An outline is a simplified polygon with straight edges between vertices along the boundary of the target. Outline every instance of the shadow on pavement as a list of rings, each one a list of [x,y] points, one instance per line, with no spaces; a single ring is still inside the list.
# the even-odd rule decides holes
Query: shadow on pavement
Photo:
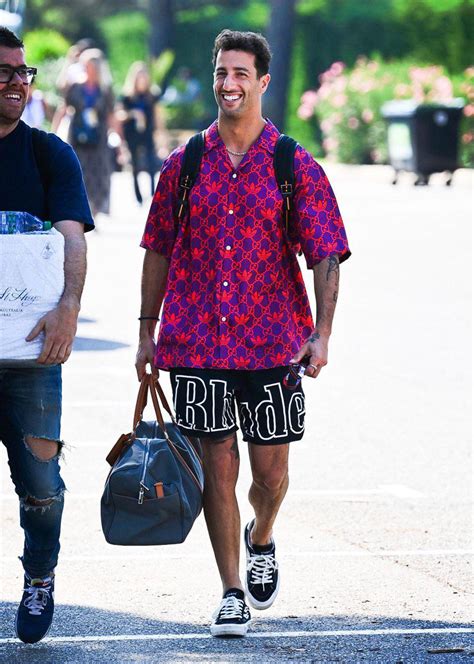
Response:
[[[434,662],[438,663],[472,661],[473,648],[472,633],[413,633],[353,635],[347,633],[351,630],[396,630],[437,629],[452,630],[472,627],[462,623],[418,620],[366,615],[321,617],[316,615],[273,618],[255,612],[248,639],[209,639],[208,625],[145,618],[131,614],[103,610],[85,606],[57,605],[55,619],[48,639],[36,645],[26,645],[19,642],[6,643],[1,641],[14,637],[13,624],[17,604],[0,602],[0,661],[10,664],[62,664],[102,662],[133,663],[176,662],[253,662],[257,663],[298,661],[307,663],[352,662],[389,663]],[[339,634],[320,634],[325,631],[340,632]],[[54,641],[68,637],[72,637],[70,641]],[[181,637],[188,634],[188,639]]]
[[[81,337],[75,337],[73,345],[73,350],[76,351],[101,351],[99,352],[110,351],[125,348],[130,346],[129,344],[121,342],[104,339]]]

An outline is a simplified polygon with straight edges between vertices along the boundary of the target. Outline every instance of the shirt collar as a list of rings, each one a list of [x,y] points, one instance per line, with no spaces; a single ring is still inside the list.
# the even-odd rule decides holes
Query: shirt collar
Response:
[[[265,150],[271,154],[273,154],[275,150],[275,145],[280,133],[273,123],[270,120],[266,119],[266,124],[262,132],[252,147],[256,147]],[[210,125],[206,131],[204,152],[207,152],[224,145],[218,133],[217,120]]]

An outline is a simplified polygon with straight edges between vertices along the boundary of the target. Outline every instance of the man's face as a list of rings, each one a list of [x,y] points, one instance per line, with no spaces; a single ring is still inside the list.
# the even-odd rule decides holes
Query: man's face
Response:
[[[0,83],[0,125],[16,125],[22,114],[28,99],[29,90],[29,86],[21,81],[20,77],[15,73],[12,79],[9,83]],[[0,65],[9,65],[13,67],[18,67],[26,64],[23,49],[19,48],[11,48],[0,46]]]
[[[224,51],[220,50],[217,56],[214,74],[214,95],[220,111],[227,118],[234,119],[248,115],[249,117],[254,114],[261,115],[261,98],[268,86],[271,75],[267,74],[258,79],[255,64],[255,56],[250,53],[236,50]]]

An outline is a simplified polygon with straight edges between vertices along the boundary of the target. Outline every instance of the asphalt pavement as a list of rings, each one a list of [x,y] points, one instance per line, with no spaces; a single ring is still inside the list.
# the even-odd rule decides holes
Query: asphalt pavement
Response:
[[[106,544],[100,529],[99,502],[108,467],[104,458],[120,434],[130,430],[138,382],[134,373],[142,250],[138,247],[147,211],[133,202],[131,174],[114,174],[112,216],[98,220],[98,232],[88,235],[89,270],[74,353],[64,368],[63,436],[68,445],[62,465],[67,487],[60,560],[56,584],[56,617],[49,636],[39,645],[27,646],[14,639],[14,616],[23,581],[18,557],[22,544],[17,502],[9,476],[4,448],[0,450],[1,585],[0,590],[0,662],[36,664],[186,662],[314,662],[435,663],[471,661],[474,653],[472,622],[472,563],[470,399],[472,172],[459,170],[451,187],[445,187],[442,176],[434,177],[429,187],[414,187],[408,174],[392,187],[390,168],[326,165],[345,220],[353,256],[341,268],[341,290],[330,347],[330,361],[317,380],[303,379],[307,398],[307,432],[302,442],[292,444],[290,460],[290,488],[274,531],[282,579],[279,598],[267,612],[253,612],[254,621],[247,639],[211,639],[207,626],[220,597],[220,585],[202,515],[184,545],[162,547],[116,547]],[[251,474],[243,443],[239,492],[243,524],[252,516],[246,497]],[[303,271],[312,292],[310,271]]]

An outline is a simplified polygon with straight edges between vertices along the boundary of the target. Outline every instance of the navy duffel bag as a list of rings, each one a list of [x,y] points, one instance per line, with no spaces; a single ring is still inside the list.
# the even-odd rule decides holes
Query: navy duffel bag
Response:
[[[132,432],[121,436],[106,458],[112,467],[106,482],[101,501],[101,518],[103,533],[108,543],[120,545],[157,545],[181,543],[185,540],[202,508],[202,496],[204,479],[199,447],[191,443],[178,429],[160,384],[152,375],[146,374],[142,380],[137,399]],[[146,422],[142,420],[149,393],[158,421]],[[173,421],[164,423],[159,399]]]

